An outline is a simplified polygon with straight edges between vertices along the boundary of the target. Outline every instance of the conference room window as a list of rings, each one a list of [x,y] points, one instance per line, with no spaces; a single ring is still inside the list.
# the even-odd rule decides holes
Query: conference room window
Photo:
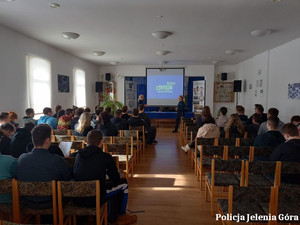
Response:
[[[44,59],[28,55],[27,56],[27,67],[28,85],[29,107],[33,108],[36,114],[41,114],[44,107],[51,107],[51,62]]]
[[[74,94],[75,92],[74,99],[74,105],[76,105],[78,107],[85,107],[86,105],[86,94],[85,77],[85,71],[84,71],[80,69],[74,69]]]

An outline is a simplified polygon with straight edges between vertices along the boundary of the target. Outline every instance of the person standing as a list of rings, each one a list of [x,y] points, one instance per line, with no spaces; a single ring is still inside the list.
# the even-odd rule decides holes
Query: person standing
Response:
[[[144,102],[144,95],[142,94],[140,94],[138,98],[137,107],[138,109],[139,105],[145,105]]]
[[[171,132],[175,133],[177,132],[179,125],[179,123],[182,116],[183,118],[184,114],[185,104],[183,100],[183,96],[181,94],[178,98],[179,102],[178,101],[178,105],[176,109],[177,113],[176,124],[175,129]]]

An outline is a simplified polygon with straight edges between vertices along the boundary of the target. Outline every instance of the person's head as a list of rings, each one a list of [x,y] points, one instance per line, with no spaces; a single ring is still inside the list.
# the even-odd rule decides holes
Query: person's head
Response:
[[[9,117],[10,121],[16,121],[18,119],[18,115],[14,112],[12,111],[7,112],[9,113]]]
[[[210,107],[208,106],[204,106],[202,110],[202,114],[201,112],[202,117],[207,118],[212,118],[211,111],[210,112]]]
[[[225,116],[227,113],[227,108],[225,107],[221,107],[220,110],[221,115]]]
[[[97,110],[99,110],[99,114],[104,111],[104,107],[98,106]]]
[[[84,112],[86,112],[90,113],[91,112],[90,108],[86,107],[84,110]]]
[[[60,117],[65,115],[65,110],[59,110],[57,113],[57,119],[61,118]]]
[[[111,107],[106,107],[105,109],[105,113],[106,111],[109,115],[111,112]]]
[[[143,113],[144,112],[144,108],[145,108],[143,104],[141,104],[138,106],[139,112],[139,113]]]
[[[98,105],[94,107],[94,111],[95,113],[98,108]]]
[[[65,111],[65,115],[69,116],[73,116],[73,110],[71,108],[67,108]]]
[[[34,109],[32,108],[28,108],[25,110],[26,116],[31,117],[33,118],[35,114]]]
[[[263,106],[260,104],[255,104],[255,113],[263,114],[264,110]]]
[[[110,114],[106,111],[105,111],[101,113],[101,119],[103,124],[107,124],[111,122],[110,118]]]
[[[278,117],[279,113],[279,110],[275,108],[271,108],[268,110],[267,117],[267,118],[276,117]]]
[[[128,108],[125,104],[122,108],[122,113],[125,114],[128,112]]]
[[[78,121],[78,125],[76,129],[77,132],[82,133],[83,133],[84,129],[90,126],[91,126],[91,114],[87,112],[85,112],[81,114]]]
[[[50,126],[46,124],[41,124],[33,128],[32,132],[32,141],[35,148],[38,148],[47,149],[50,147],[51,143],[51,130],[52,130]]]
[[[179,101],[183,101],[183,96],[181,94],[178,98]]]
[[[60,105],[56,105],[55,108],[55,113],[58,113],[62,108],[62,106]]]
[[[245,111],[245,108],[243,106],[239,105],[237,106],[236,107],[236,111],[238,115],[244,115]]]
[[[9,113],[5,112],[1,112],[0,115],[0,124],[3,124],[11,122],[10,121],[9,117]]]
[[[93,131],[89,131],[86,138],[87,144],[90,146],[94,146],[101,147],[103,142],[102,138],[102,134],[101,131],[97,130],[91,130]]]
[[[117,109],[114,114],[115,117],[120,118],[121,118],[122,114],[122,110],[121,109]]]
[[[142,94],[140,94],[138,99],[140,100],[144,100],[144,95]]]
[[[84,109],[82,108],[77,108],[75,111],[75,115],[76,117],[80,117],[83,112],[84,114]]]
[[[24,124],[24,129],[25,129],[31,133],[32,129],[34,128],[34,124],[32,122],[28,122]]]
[[[291,118],[291,123],[292,123],[297,126],[300,124],[300,116],[298,115],[296,115]]]
[[[255,124],[259,124],[257,125],[261,124],[262,118],[261,114],[255,113],[252,115],[252,123]]]
[[[243,126],[242,122],[237,114],[231,114],[231,115],[224,129],[226,131],[230,131],[234,126],[237,129],[240,134],[244,134],[245,130],[244,126]]]
[[[43,114],[45,115],[52,116],[53,115],[52,110],[51,108],[47,107],[46,106],[43,110]]]
[[[269,119],[268,117],[267,124],[267,129],[270,130],[278,130],[279,122],[279,118],[277,117],[270,117]]]
[[[298,139],[300,138],[299,136],[299,132],[297,128],[294,124],[290,123],[288,123],[284,125],[281,130],[284,137],[287,141],[293,139],[297,138]]]
[[[139,110],[136,108],[134,108],[133,111],[132,115],[133,113],[133,117],[138,117],[139,113]]]
[[[8,137],[9,138],[11,138],[14,133],[15,133],[15,129],[14,126],[13,126],[9,123],[4,123],[6,124],[2,124],[1,123],[0,128],[4,135]]]

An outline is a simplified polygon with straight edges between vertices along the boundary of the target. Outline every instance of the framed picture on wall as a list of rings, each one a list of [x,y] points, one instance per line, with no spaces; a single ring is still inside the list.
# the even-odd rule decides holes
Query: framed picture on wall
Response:
[[[58,74],[58,92],[63,93],[68,93],[70,92],[69,83],[69,76],[63,75]]]
[[[215,82],[214,87],[214,102],[234,102],[234,83],[232,82]]]
[[[288,84],[288,98],[291,99],[300,99],[300,83],[295,83],[291,84]]]

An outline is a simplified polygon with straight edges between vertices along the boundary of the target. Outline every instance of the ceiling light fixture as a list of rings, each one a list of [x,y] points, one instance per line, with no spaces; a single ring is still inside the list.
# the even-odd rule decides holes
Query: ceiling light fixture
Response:
[[[280,2],[280,0],[271,0],[274,2]]]
[[[53,8],[59,8],[60,6],[60,4],[56,3],[50,3],[50,7]]]
[[[105,54],[105,52],[103,51],[93,51],[93,54],[96,56],[101,56]]]
[[[211,62],[213,65],[216,65],[220,63],[222,61],[216,60],[215,60]]]
[[[164,56],[172,52],[168,51],[156,51],[156,54],[159,55]]]
[[[0,0],[0,2],[12,2],[16,0],[14,0]]]
[[[232,55],[236,54],[238,51],[236,50],[227,50],[226,49],[225,54]]]
[[[72,32],[62,32],[62,36],[67,39],[72,40],[77,39],[80,35],[80,34]]]
[[[171,35],[173,33],[166,31],[155,31],[157,32],[153,32],[152,35],[154,37],[158,39],[164,39]]]
[[[118,63],[119,62],[111,61],[110,64],[113,65],[117,65]]]
[[[269,29],[257,29],[259,30],[255,30],[250,33],[252,36],[259,37],[265,36],[271,34],[272,31]]]

